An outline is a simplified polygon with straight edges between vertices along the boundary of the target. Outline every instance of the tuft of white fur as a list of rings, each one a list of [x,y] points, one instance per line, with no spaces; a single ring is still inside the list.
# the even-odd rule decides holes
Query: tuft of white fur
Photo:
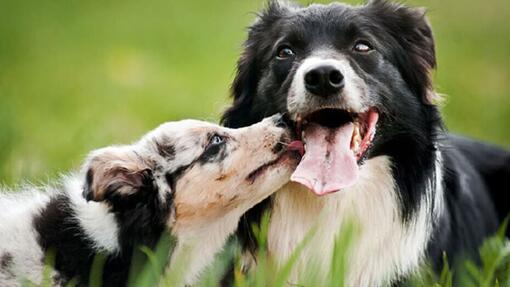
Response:
[[[79,224],[83,229],[85,233],[93,243],[95,249],[109,252],[110,253],[115,253],[119,251],[118,232],[118,225],[114,215],[106,203],[102,202],[86,201],[82,194],[84,183],[84,181],[79,178],[85,178],[85,176],[80,177],[68,177],[65,181],[65,189],[71,202],[71,207]]]

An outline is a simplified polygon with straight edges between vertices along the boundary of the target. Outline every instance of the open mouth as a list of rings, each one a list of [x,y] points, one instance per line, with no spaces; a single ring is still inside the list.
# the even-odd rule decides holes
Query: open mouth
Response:
[[[353,130],[350,142],[350,149],[356,156],[358,161],[361,160],[371,143],[375,134],[375,129],[378,118],[378,112],[374,109],[370,109],[363,113],[354,113],[339,109],[327,108],[313,112],[305,117],[298,117],[296,124],[296,132],[302,139],[306,136],[305,132],[308,126],[316,124],[325,129],[334,130],[346,125],[353,124]],[[306,143],[304,143],[304,149],[306,149]]]
[[[315,193],[321,195],[337,191],[353,185],[357,180],[359,168],[358,163],[363,159],[373,140],[379,115],[375,108],[371,108],[361,113],[353,113],[342,109],[326,108],[318,110],[306,115],[298,116],[296,120],[296,132],[301,139],[290,143],[289,148],[297,150],[303,155],[302,160],[293,174],[291,180],[305,185]]]

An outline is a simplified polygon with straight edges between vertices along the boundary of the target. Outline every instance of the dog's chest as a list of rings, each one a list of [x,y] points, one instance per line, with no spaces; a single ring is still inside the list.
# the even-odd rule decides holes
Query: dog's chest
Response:
[[[379,157],[369,160],[362,168],[358,184],[351,188],[319,198],[299,185],[291,183],[283,187],[274,197],[268,236],[268,246],[270,254],[280,264],[284,264],[309,231],[313,229],[311,240],[301,253],[291,276],[291,282],[301,283],[300,276],[311,276],[307,272],[319,273],[319,277],[325,278],[329,272],[335,241],[345,222],[354,220],[359,226],[359,231],[355,237],[350,250],[351,254],[347,262],[349,267],[348,286],[377,286],[391,278],[409,272],[419,264],[427,238],[427,219],[426,212],[418,212],[416,219],[409,227],[405,227],[400,219],[398,202],[388,157]]]

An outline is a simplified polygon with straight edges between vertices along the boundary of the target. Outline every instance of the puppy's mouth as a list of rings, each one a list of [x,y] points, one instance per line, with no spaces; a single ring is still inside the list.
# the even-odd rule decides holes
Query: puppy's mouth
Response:
[[[290,158],[297,159],[297,157],[300,157],[292,153],[290,149],[286,149],[288,150],[283,151],[279,154],[277,158],[262,165],[250,173],[246,178],[247,181],[251,184],[253,184],[257,179],[258,178],[269,170],[281,164],[285,161]],[[297,160],[291,160],[295,163],[293,163],[294,167],[296,166]]]
[[[353,113],[342,109],[324,108],[305,115],[298,115],[296,121],[296,132],[300,139],[289,144],[289,149],[298,150],[302,155],[301,161],[290,179],[307,187],[318,195],[322,195],[338,191],[356,184],[359,171],[359,163],[364,157],[373,141],[379,116],[375,107],[361,113]]]

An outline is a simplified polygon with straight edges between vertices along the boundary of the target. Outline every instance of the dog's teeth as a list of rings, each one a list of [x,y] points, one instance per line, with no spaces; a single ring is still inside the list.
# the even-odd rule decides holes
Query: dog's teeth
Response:
[[[359,125],[356,125],[353,132],[353,138],[361,138],[360,132],[360,128]]]
[[[359,152],[360,144],[357,142],[355,142],[354,145],[353,149],[352,149],[355,154],[357,154]]]
[[[351,149],[356,153],[357,153],[360,147],[360,144],[362,140],[360,133],[360,130],[358,125],[355,125],[355,127],[353,133],[351,144]]]
[[[301,137],[303,140],[305,136],[305,132],[303,130],[301,133]]]

